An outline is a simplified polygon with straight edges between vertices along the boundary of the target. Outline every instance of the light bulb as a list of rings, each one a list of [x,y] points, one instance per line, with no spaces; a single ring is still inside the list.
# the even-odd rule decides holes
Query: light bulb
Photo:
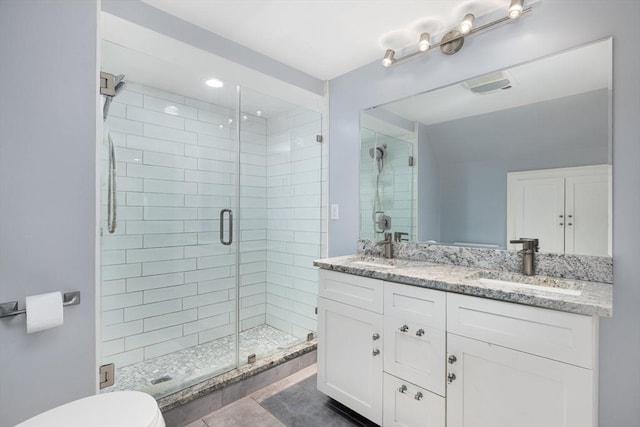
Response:
[[[423,52],[429,49],[430,45],[430,37],[429,33],[425,33],[427,32],[421,34],[418,45],[418,50]]]
[[[387,49],[385,53],[384,57],[382,61],[382,65],[385,67],[388,67],[392,65],[395,61],[394,57],[395,53],[395,51],[391,49]]]
[[[523,0],[511,0],[511,2],[510,6],[508,10],[508,17],[511,19],[516,19],[521,16],[523,8]]]
[[[463,34],[467,34],[471,31],[475,18],[473,14],[466,14],[464,18],[460,25],[460,32]]]

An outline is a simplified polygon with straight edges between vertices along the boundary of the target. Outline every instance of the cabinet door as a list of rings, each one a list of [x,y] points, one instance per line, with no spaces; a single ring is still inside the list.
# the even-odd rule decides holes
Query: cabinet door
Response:
[[[408,382],[385,373],[384,378],[384,427],[445,427],[445,401],[444,397],[439,396]]]
[[[323,298],[318,298],[318,381],[317,388],[322,392],[378,424],[382,423],[383,360],[382,351],[382,315]]]
[[[607,174],[599,174],[601,175],[566,177],[566,204],[565,253],[572,254],[603,256],[609,256],[609,230],[610,226],[608,205],[609,179]]]
[[[594,427],[595,411],[593,381],[593,371],[586,369],[459,336],[448,334],[448,354],[456,359],[448,368],[450,378],[447,387],[447,427]]]
[[[541,178],[534,175],[529,177],[520,173],[509,174],[508,189],[508,240],[515,239],[522,237],[538,238],[541,252],[564,253],[564,177],[557,177]],[[509,249],[517,249],[517,246],[511,245],[507,241]]]

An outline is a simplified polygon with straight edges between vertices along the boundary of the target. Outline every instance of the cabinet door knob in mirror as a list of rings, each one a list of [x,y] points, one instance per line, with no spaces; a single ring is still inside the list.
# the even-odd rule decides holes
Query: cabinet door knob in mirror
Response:
[[[416,335],[419,336],[423,336],[425,332],[424,331],[422,328],[420,329],[417,331],[416,330]]]
[[[379,339],[380,337],[381,336],[377,333],[374,333],[372,336],[372,340],[374,340],[374,341]]]
[[[402,332],[408,332],[409,328],[408,325],[404,325],[399,328],[399,330]]]
[[[374,356],[376,356],[380,354],[380,350],[378,349],[373,349],[372,354]]]
[[[405,394],[407,390],[407,386],[406,385],[402,385],[398,390],[399,392]]]
[[[451,364],[455,363],[457,361],[457,357],[454,355],[450,355],[448,358],[448,362]]]
[[[414,397],[415,400],[421,400],[423,398],[423,394],[421,392],[417,392]]]
[[[450,383],[451,383],[456,379],[456,375],[452,373],[449,373],[447,376],[449,384]]]

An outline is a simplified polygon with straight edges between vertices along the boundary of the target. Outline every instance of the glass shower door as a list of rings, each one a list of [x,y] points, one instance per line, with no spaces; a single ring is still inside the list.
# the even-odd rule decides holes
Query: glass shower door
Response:
[[[237,218],[238,192],[237,87],[227,84],[220,88],[205,88],[203,78],[196,71],[108,42],[103,42],[103,70],[124,76],[125,87],[111,101],[104,128],[103,156],[102,319],[102,364],[115,363],[117,384],[105,390],[133,389],[146,391],[158,397],[235,367],[237,362],[237,223],[231,224]],[[107,223],[109,199],[116,226],[111,234]],[[115,180],[109,185],[110,159],[115,165]],[[177,85],[175,76],[198,85]],[[113,150],[109,149],[108,134],[113,144]]]

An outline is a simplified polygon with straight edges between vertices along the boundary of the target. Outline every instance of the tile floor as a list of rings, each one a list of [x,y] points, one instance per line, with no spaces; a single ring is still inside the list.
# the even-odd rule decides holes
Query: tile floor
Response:
[[[362,417],[316,390],[316,375],[317,365],[314,364],[294,374],[255,392],[208,415],[184,427],[326,427],[347,427],[351,426],[372,427],[378,426]]]

